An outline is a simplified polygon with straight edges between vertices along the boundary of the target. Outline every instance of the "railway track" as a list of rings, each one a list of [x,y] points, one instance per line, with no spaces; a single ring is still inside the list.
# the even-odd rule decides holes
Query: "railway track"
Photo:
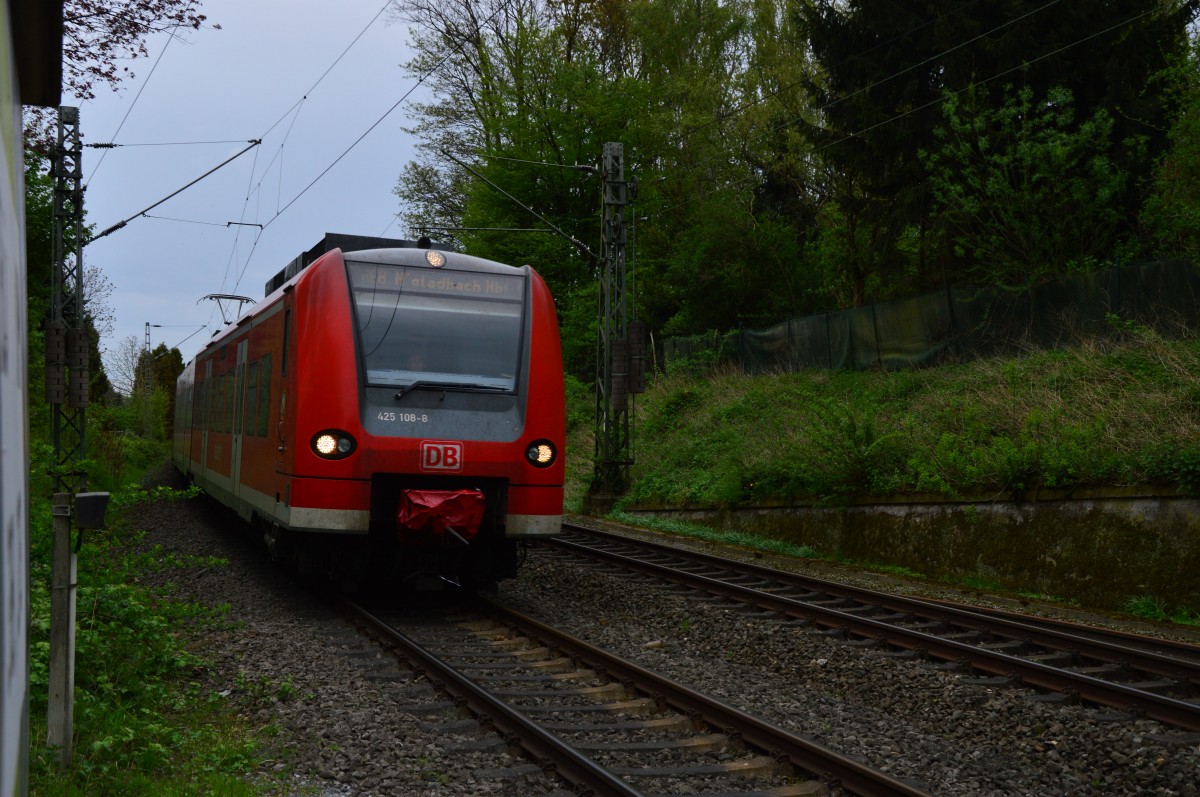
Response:
[[[574,559],[630,570],[816,626],[856,644],[885,646],[900,655],[925,657],[976,672],[996,686],[1024,685],[1050,693],[1055,699],[1084,701],[1188,731],[1200,731],[1200,647],[1124,634],[1046,619],[983,610],[977,611],[943,603],[881,593],[573,525],[564,525],[564,536],[544,542],[547,548]]]
[[[342,598],[343,608],[356,624],[445,690],[485,727],[495,730],[508,746],[520,748],[540,770],[555,772],[576,794],[613,795],[681,794],[769,797],[842,794],[927,796],[928,792],[663,677],[487,599],[440,613],[372,610]]]

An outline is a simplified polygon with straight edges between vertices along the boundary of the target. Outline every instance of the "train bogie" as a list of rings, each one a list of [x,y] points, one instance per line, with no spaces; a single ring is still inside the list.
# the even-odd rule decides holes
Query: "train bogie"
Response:
[[[178,384],[174,462],[208,492],[260,528],[272,549],[309,569],[337,568],[378,583],[485,585],[517,572],[519,543],[558,532],[561,523],[565,413],[558,327],[550,293],[536,271],[399,242],[330,235],[268,283],[268,295],[259,305],[213,339],[185,369]]]

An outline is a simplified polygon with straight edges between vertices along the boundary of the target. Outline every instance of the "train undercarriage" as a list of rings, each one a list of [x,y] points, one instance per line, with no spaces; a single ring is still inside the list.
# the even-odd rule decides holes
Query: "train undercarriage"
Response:
[[[302,577],[327,578],[341,586],[359,591],[477,591],[494,589],[499,580],[514,577],[525,557],[525,544],[505,537],[503,524],[506,486],[503,480],[472,480],[468,488],[463,481],[441,477],[403,477],[387,475],[373,478],[369,529],[366,535],[295,531],[256,516],[255,521],[271,557]]]

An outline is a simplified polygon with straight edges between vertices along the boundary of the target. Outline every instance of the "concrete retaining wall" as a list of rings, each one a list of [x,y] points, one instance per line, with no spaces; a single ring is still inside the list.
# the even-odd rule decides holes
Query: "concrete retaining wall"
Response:
[[[930,577],[965,582],[980,581],[1017,592],[1044,594],[1094,609],[1118,609],[1132,597],[1151,596],[1171,609],[1185,607],[1200,611],[1200,499],[1175,496],[1108,496],[1086,498],[956,502],[912,500],[831,508],[815,506],[738,508],[726,510],[625,508],[631,514],[651,514],[701,523],[723,530],[740,531],[816,548],[822,554],[860,562],[902,566]]]

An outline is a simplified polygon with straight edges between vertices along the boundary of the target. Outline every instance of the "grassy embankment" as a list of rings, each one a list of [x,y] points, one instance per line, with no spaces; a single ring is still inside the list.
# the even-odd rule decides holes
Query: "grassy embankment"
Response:
[[[725,371],[672,373],[653,379],[646,394],[637,397],[633,481],[623,503],[717,508],[779,501],[836,505],[896,494],[935,494],[949,498],[1004,499],[1042,487],[1147,487],[1200,495],[1200,340],[1170,341],[1144,329],[1126,329],[1114,339],[1085,341],[1071,349],[1044,351],[927,369],[890,372],[812,372],[751,377]],[[585,390],[569,389],[568,511],[579,511],[591,474],[593,405]],[[1154,601],[1131,595],[1129,608],[1148,617],[1165,614]],[[667,521],[667,530],[711,537],[712,530]],[[1196,622],[1193,611],[1174,618]]]
[[[219,794],[234,797],[276,793],[272,777],[249,783],[244,776],[255,770],[276,729],[246,720],[251,708],[274,699],[291,699],[290,686],[239,679],[234,688],[216,689],[209,681],[206,660],[189,649],[202,633],[228,624],[224,607],[205,606],[172,597],[171,589],[149,589],[140,583],[148,571],[169,572],[176,568],[224,565],[220,559],[185,560],[139,544],[143,534],[123,520],[123,509],[146,500],[188,500],[189,494],[161,488],[147,492],[136,487],[137,467],[116,479],[101,479],[97,487],[112,491],[106,530],[85,532],[78,556],[78,571],[73,752],[71,769],[58,772],[58,753],[46,747],[50,611],[51,514],[44,474],[49,451],[38,449],[33,480],[36,497],[31,508],[30,593],[30,794],[47,796],[93,794],[177,797]],[[155,465],[167,458],[164,444],[138,443]]]

